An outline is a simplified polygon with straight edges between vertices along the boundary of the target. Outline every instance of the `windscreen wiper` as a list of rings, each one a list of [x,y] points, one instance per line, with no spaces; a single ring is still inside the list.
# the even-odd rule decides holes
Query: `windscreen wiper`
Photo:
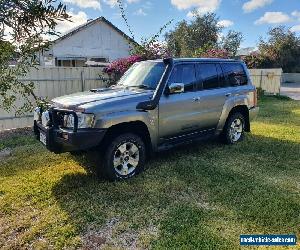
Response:
[[[148,86],[150,85],[143,84],[135,86],[132,87],[143,89],[152,89],[152,88]]]

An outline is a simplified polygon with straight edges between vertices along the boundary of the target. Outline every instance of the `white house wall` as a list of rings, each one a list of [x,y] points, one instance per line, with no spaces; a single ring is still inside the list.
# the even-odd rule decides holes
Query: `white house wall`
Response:
[[[126,39],[119,33],[107,24],[101,21],[98,21],[90,26],[82,28],[83,29],[60,41],[53,45],[52,50],[48,52],[53,53],[53,57],[103,57],[107,58],[111,61],[121,58],[129,56],[129,45]]]

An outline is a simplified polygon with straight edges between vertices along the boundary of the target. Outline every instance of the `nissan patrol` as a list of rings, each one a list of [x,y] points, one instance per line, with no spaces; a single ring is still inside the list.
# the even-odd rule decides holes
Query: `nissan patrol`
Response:
[[[245,132],[250,132],[250,122],[258,113],[256,90],[251,81],[247,68],[243,62],[234,60],[216,59],[165,59],[135,63],[123,76],[116,85],[106,88],[93,89],[87,92],[73,94],[53,99],[47,109],[36,108],[34,112],[34,131],[37,138],[51,151],[55,153],[92,150],[99,155],[98,171],[111,180],[126,179],[138,174],[143,170],[146,158],[153,152],[164,150],[180,144],[219,135],[226,144],[234,144],[242,140]]]

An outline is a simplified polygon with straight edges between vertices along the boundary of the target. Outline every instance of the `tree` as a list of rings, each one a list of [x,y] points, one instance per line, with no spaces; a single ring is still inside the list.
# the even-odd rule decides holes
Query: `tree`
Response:
[[[241,32],[230,30],[227,34],[226,36],[222,37],[220,44],[220,47],[224,50],[228,52],[231,56],[236,56],[238,48],[239,48],[241,43],[243,39],[243,36]]]
[[[261,68],[282,68],[284,72],[300,72],[300,63],[299,59],[300,55],[300,37],[297,37],[295,33],[290,31],[289,29],[283,26],[273,28],[268,31],[268,38],[264,41],[261,37],[258,47],[258,52],[245,57],[244,59],[249,68],[254,68],[252,67]]]
[[[34,93],[34,82],[23,82],[18,79],[25,75],[28,71],[30,67],[36,65],[35,54],[38,51],[48,46],[48,41],[43,37],[51,35],[59,35],[54,31],[58,21],[68,20],[69,16],[66,12],[66,6],[54,0],[29,0],[25,1],[21,0],[0,0],[0,88],[0,107],[6,110],[15,109],[18,114],[32,110],[33,103],[42,101]],[[17,58],[17,63],[15,67],[10,66],[10,61]],[[15,103],[20,96],[22,97],[22,105]]]
[[[174,56],[179,57],[189,57],[198,56],[202,54],[215,55],[215,51],[220,51],[222,55],[227,51],[229,56],[235,56],[238,49],[243,38],[242,33],[230,30],[227,35],[222,38],[221,42],[219,41],[219,37],[224,27],[219,25],[219,19],[215,13],[208,13],[200,16],[197,12],[194,12],[194,19],[189,23],[184,20],[180,22],[176,25],[175,29],[168,32],[165,36],[168,46]],[[206,53],[206,50],[212,50],[211,53]]]
[[[268,33],[269,38],[265,41],[261,39],[258,46],[260,54],[262,54],[265,59],[266,57],[265,67],[278,67],[283,68],[283,72],[299,72],[300,68],[300,63],[299,59],[300,55],[300,38],[296,36],[295,32],[292,32],[287,28],[283,26],[272,28]]]
[[[199,15],[194,12],[194,18],[189,24],[184,20],[180,22],[176,25],[175,29],[168,32],[165,36],[168,46],[174,56],[179,57],[192,57],[197,49],[207,46],[213,46],[217,45],[218,40],[218,36],[222,29],[222,27],[218,25],[219,18],[213,13],[208,13],[204,15]]]

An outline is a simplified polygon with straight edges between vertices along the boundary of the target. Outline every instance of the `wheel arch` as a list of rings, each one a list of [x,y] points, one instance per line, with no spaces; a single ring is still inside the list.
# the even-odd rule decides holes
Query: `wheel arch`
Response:
[[[250,121],[249,117],[248,100],[247,96],[243,95],[239,96],[234,96],[234,97],[227,100],[226,101],[223,107],[220,117],[217,127],[216,131],[216,135],[220,135],[223,131],[225,125],[227,121],[229,116],[234,112],[240,112],[244,115],[245,119],[245,130],[246,132],[250,132]]]
[[[226,124],[227,121],[230,116],[235,113],[239,113],[238,112],[242,114],[245,120],[245,130],[246,132],[250,132],[250,126],[249,111],[248,107],[245,105],[238,105],[234,107],[230,110],[230,111],[227,117],[225,124]]]
[[[144,142],[146,147],[147,154],[151,154],[153,150],[152,142],[149,130],[146,124],[142,121],[137,120],[137,121],[124,122],[116,124],[113,125],[108,128],[106,134],[104,138],[103,144],[106,145],[111,139],[112,138],[125,133],[132,133],[137,135],[141,137],[141,138]]]

